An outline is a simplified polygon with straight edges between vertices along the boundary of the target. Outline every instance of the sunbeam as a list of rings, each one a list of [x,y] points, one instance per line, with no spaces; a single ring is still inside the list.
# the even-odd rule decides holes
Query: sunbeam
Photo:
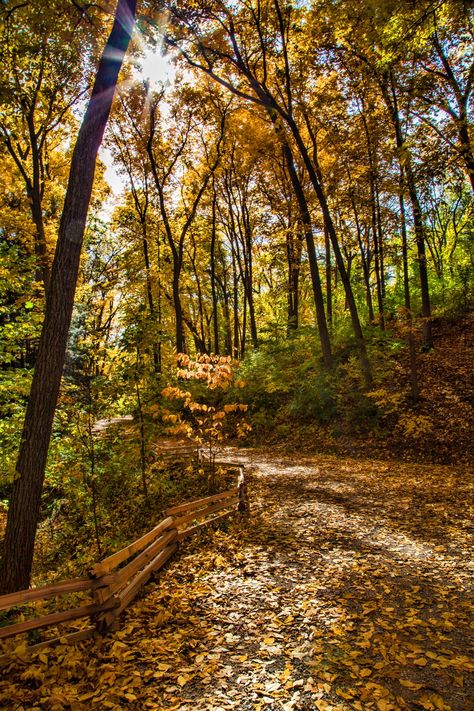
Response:
[[[142,57],[137,60],[135,67],[135,76],[140,79],[149,82],[151,86],[168,86],[173,84],[175,76],[175,69],[174,65],[169,59],[168,55],[164,54],[160,45],[153,47],[144,47]]]

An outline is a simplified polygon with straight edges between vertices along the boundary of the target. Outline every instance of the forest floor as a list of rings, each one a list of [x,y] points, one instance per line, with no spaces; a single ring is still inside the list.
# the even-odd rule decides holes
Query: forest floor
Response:
[[[191,539],[122,617],[120,631],[74,647],[61,646],[36,653],[31,663],[17,662],[5,670],[0,686],[0,707],[12,709],[112,709],[251,710],[375,709],[382,711],[413,709],[466,711],[474,707],[472,628],[474,605],[468,589],[473,577],[469,559],[472,552],[472,480],[463,468],[358,460],[328,456],[279,459],[256,450],[237,455],[248,465],[251,510],[247,520],[237,516],[223,529]]]

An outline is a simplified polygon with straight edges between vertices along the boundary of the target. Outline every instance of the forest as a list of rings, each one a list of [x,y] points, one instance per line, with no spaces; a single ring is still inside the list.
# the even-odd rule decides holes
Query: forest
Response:
[[[120,627],[79,647],[57,646],[50,652],[34,652],[29,668],[20,638],[1,643],[3,627],[58,610],[51,601],[19,610],[0,603],[0,650],[10,657],[10,673],[0,685],[0,702],[6,708],[269,709],[468,709],[474,698],[467,647],[469,519],[474,443],[473,333],[474,275],[474,8],[470,0],[172,0],[1,0],[0,15],[0,597],[89,573],[100,560],[152,530],[168,510],[208,497],[216,511],[238,478],[238,514],[203,532],[190,513],[187,518],[199,532],[180,546],[176,559],[149,584]],[[143,688],[131,682],[139,655],[147,670]],[[31,631],[26,643],[45,647],[46,632]],[[185,655],[179,626],[194,643]],[[194,628],[201,613],[208,642]],[[248,580],[266,590],[263,603]],[[147,647],[146,625],[157,647]],[[175,592],[167,599],[160,580]]]

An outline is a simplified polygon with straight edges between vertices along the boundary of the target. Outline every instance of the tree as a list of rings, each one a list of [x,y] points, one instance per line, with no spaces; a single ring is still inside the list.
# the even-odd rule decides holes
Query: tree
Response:
[[[428,37],[421,53],[417,42],[414,47],[413,52],[416,58],[414,90],[420,105],[415,109],[417,118],[424,122],[443,144],[447,145],[450,151],[463,167],[474,193],[474,149],[472,143],[472,110],[474,67],[472,9],[467,3],[444,3],[442,8],[426,6],[425,32]]]
[[[17,465],[17,476],[15,480],[8,515],[1,571],[1,591],[5,593],[28,587],[30,580],[36,530],[39,517],[42,488],[54,414],[58,397],[74,300],[79,264],[98,151],[107,122],[119,73],[134,25],[136,0],[118,0],[113,25],[99,64],[90,100],[81,126],[73,153],[67,190],[60,225],[45,314],[30,397],[26,414]]]
[[[135,124],[137,131],[143,142],[151,167],[151,172],[158,198],[159,209],[168,245],[171,251],[173,267],[172,294],[176,323],[176,349],[178,353],[186,352],[184,328],[185,319],[180,292],[180,278],[182,272],[186,240],[205,192],[220,162],[222,143],[224,139],[226,116],[226,109],[222,110],[218,119],[218,133],[214,146],[209,146],[202,131],[200,138],[198,152],[205,157],[204,161],[197,161],[197,169],[192,167],[192,161],[197,159],[196,154],[183,155],[197,128],[192,99],[188,104],[184,125],[179,127],[181,132],[176,131],[174,146],[160,129],[159,95],[149,96],[147,122],[145,127]],[[173,195],[169,195],[170,185],[175,177],[175,183],[171,188],[181,192],[180,210],[183,214],[180,221],[173,212]],[[176,184],[175,173],[181,157],[187,172],[188,186],[182,176]]]
[[[151,189],[150,182],[151,170],[146,152],[140,149],[140,145],[136,145],[137,133],[137,125],[133,118],[136,112],[141,109],[142,93],[130,91],[127,104],[122,96],[120,105],[121,111],[117,111],[112,123],[113,129],[111,144],[114,155],[119,159],[121,168],[128,179],[134,214],[138,220],[141,240],[141,249],[145,269],[147,302],[152,331],[152,340],[151,347],[154,369],[157,374],[161,372],[161,331],[162,327],[161,318],[161,284],[155,285],[154,275],[157,270],[153,268],[152,259],[152,249],[150,235]],[[159,263],[156,268],[161,268]]]
[[[365,382],[369,386],[372,381],[371,370],[357,307],[326,194],[317,167],[313,163],[295,112],[295,104],[289,47],[293,17],[289,5],[284,13],[277,0],[259,4],[256,10],[251,4],[245,6],[239,11],[222,3],[211,3],[203,9],[197,10],[173,4],[168,6],[172,16],[175,35],[168,34],[165,40],[169,45],[177,48],[190,65],[202,71],[236,95],[260,107],[273,116],[283,134],[293,140],[317,197],[345,291]]]
[[[58,177],[57,148],[67,138],[74,122],[70,111],[84,93],[86,80],[84,69],[88,64],[86,49],[90,51],[90,26],[78,9],[71,4],[68,12],[64,12],[64,3],[56,0],[48,4],[47,13],[43,3],[34,1],[15,5],[9,2],[3,3],[0,12],[2,27],[0,38],[0,59],[3,71],[0,86],[0,141],[11,156],[26,193],[34,226],[34,252],[37,262],[36,278],[47,289],[50,276],[52,247],[48,227],[48,212],[52,211],[45,208],[46,197],[56,200],[55,194],[47,196]],[[58,229],[53,220],[52,229]]]

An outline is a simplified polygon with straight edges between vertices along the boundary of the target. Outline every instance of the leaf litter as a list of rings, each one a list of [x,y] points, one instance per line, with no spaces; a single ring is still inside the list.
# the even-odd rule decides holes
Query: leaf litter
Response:
[[[317,710],[325,711],[421,709],[428,711],[464,711],[474,707],[473,603],[472,598],[472,480],[465,469],[343,459],[329,456],[284,460],[255,451],[238,456],[249,466],[251,511],[247,519],[235,518],[219,530],[193,538],[143,592],[121,620],[120,630],[73,647],[62,645],[36,653],[29,664],[20,659],[6,668],[0,686],[0,705],[13,709],[141,709],[221,710],[234,709]]]

